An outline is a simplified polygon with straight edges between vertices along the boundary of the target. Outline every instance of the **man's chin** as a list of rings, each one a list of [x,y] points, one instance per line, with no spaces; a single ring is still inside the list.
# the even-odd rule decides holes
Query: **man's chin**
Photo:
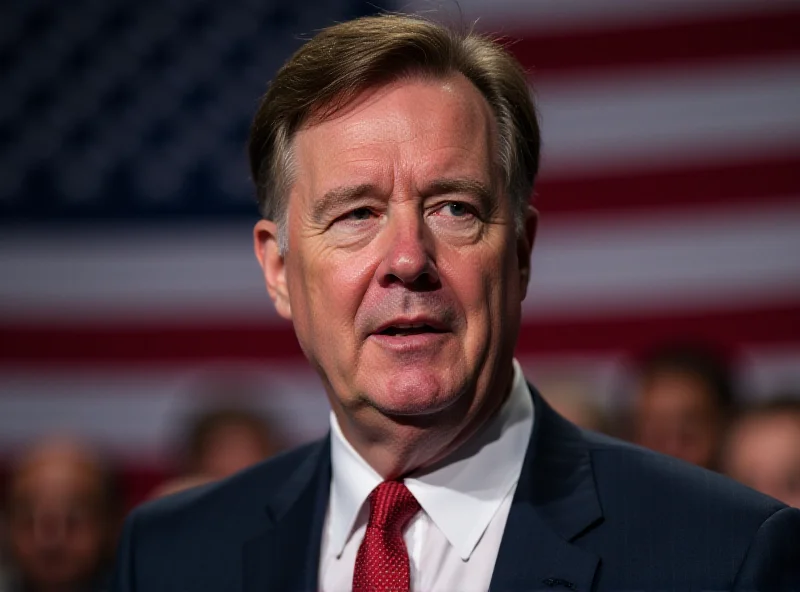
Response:
[[[459,399],[464,389],[455,387],[451,379],[432,369],[405,369],[397,372],[383,374],[368,397],[371,406],[385,416],[398,420],[430,417],[445,411],[454,405]]]

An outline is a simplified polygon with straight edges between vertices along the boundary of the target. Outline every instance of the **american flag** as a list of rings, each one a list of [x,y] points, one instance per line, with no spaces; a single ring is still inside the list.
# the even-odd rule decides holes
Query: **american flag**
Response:
[[[253,402],[273,414],[299,442],[326,430],[327,408],[321,384],[303,359],[290,325],[276,318],[252,253],[251,228],[257,217],[242,149],[256,102],[276,68],[313,31],[331,22],[376,10],[375,5],[352,1],[286,2],[277,0],[167,1],[81,0],[69,3],[19,0],[6,7],[0,28],[0,423],[0,452],[8,453],[39,436],[57,431],[78,431],[141,470],[158,469],[170,447],[177,421],[202,401],[205,386],[233,373],[244,378]],[[531,378],[570,374],[591,382],[598,398],[613,406],[626,375],[620,359],[663,340],[692,337],[736,352],[745,392],[754,397],[800,381],[800,1],[783,0],[460,0],[453,18],[502,35],[528,72],[541,115],[544,145],[542,171],[535,198],[541,217],[518,355]],[[383,8],[430,12],[434,5],[421,1]]]

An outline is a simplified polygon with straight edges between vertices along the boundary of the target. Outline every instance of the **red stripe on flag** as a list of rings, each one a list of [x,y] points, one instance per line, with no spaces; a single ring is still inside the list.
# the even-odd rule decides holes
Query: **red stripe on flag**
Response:
[[[43,366],[91,367],[109,365],[196,363],[213,360],[298,360],[302,355],[291,326],[223,325],[218,322],[197,326],[182,326],[127,324],[99,327],[72,325],[43,326],[6,324],[0,328],[0,365],[15,367],[32,365]],[[680,338],[698,338],[734,348],[740,345],[797,343],[800,338],[800,301],[791,301],[755,308],[709,310],[676,314],[649,314],[579,319],[539,319],[526,321],[522,327],[518,349],[520,355],[560,353],[602,353],[639,349],[659,341]]]
[[[686,209],[714,205],[728,207],[739,204],[764,206],[767,200],[773,203],[800,201],[800,155],[780,155],[742,160],[729,160],[719,163],[694,163],[677,167],[591,176],[552,178],[544,178],[537,185],[535,202],[539,210],[546,213],[592,214],[602,212],[662,210],[672,208]]]
[[[557,74],[590,69],[617,69],[647,65],[678,66],[715,60],[764,56],[800,52],[800,10],[796,5],[781,11],[708,17],[701,19],[674,21],[633,27],[598,29],[567,34],[562,33],[527,36],[522,31],[510,34],[511,43],[508,47],[526,69],[530,69],[537,75]]]
[[[664,342],[697,340],[733,350],[743,346],[797,344],[800,340],[800,300],[762,308],[727,310],[723,308],[668,315],[633,315],[623,318],[600,318],[581,320],[539,320],[523,325],[517,349],[520,354],[598,353],[618,351],[634,352]]]

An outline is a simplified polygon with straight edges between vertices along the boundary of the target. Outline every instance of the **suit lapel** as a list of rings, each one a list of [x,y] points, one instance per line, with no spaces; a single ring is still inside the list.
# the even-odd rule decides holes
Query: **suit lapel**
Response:
[[[302,590],[317,590],[318,566],[322,533],[329,493],[331,468],[329,438],[325,438],[297,469],[275,496],[268,502],[266,510],[270,523],[260,534],[246,542],[243,549],[243,592],[263,592],[269,590],[297,591]]]
[[[597,557],[580,549],[555,534],[539,517],[534,509],[524,506],[511,509],[499,554],[494,569],[490,590],[499,592],[540,590],[551,586],[556,591],[562,587],[564,592],[571,590],[582,592],[591,592],[595,572],[599,561]]]
[[[546,589],[590,592],[600,558],[573,544],[576,539],[602,521],[602,511],[595,487],[590,456],[579,430],[556,414],[531,386],[534,399],[535,415],[534,428],[502,540],[490,588],[495,591]]]

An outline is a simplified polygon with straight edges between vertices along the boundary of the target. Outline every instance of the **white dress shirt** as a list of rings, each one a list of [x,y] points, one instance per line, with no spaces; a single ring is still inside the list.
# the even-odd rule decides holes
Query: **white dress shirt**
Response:
[[[533,401],[519,366],[515,359],[513,384],[510,395],[498,413],[467,442],[443,462],[428,470],[408,477],[403,481],[423,508],[410,522],[404,534],[410,561],[411,591],[416,592],[488,591],[503,533],[529,441],[534,419]],[[356,555],[364,535],[369,513],[368,495],[383,480],[352,447],[343,436],[335,416],[331,412],[331,438],[332,482],[321,548],[319,582],[322,592],[343,592],[351,590]]]

